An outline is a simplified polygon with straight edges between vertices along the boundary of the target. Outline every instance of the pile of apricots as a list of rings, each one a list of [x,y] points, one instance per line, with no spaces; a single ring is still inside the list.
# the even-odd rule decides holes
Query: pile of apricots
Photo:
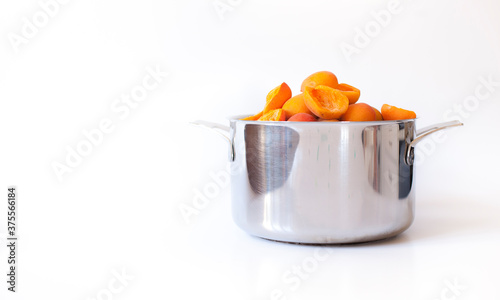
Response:
[[[328,71],[320,71],[309,76],[302,82],[301,89],[301,93],[292,97],[292,93],[290,87],[285,83],[283,83],[269,92],[266,98],[266,103],[263,110],[257,114],[241,120],[262,121],[295,121],[302,122],[325,121],[331,122],[346,121],[373,121],[392,120],[415,119],[416,115],[415,112],[385,104],[379,110],[365,103],[358,103],[360,96],[360,90],[348,84],[342,83],[339,84],[336,75]]]

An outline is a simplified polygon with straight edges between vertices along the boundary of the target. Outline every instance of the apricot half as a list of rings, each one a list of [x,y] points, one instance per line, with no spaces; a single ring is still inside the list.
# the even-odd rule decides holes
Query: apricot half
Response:
[[[347,110],[349,105],[349,101],[347,97],[340,92],[340,91],[330,87],[322,85],[320,85],[313,88],[307,86],[304,95],[304,100],[305,104],[310,111],[315,115],[320,118],[325,119],[337,119],[341,117]]]
[[[312,115],[314,114],[309,110],[305,104],[304,99],[304,94],[302,93],[295,96],[294,96],[287,101],[285,103],[282,108],[286,114],[286,118],[288,119],[294,115],[300,113],[306,113]]]
[[[304,92],[306,87],[311,87],[313,88],[320,85],[328,86],[334,88],[338,87],[338,80],[336,76],[336,75],[331,72],[327,71],[322,71],[311,74],[302,82],[301,88],[301,91]]]
[[[345,114],[341,117],[340,121],[375,121],[376,119],[376,114],[372,107],[370,105],[363,103],[359,103],[355,104],[350,104]]]
[[[285,102],[291,98],[292,94],[290,87],[285,83],[283,81],[283,83],[269,92],[266,98],[266,104],[263,111],[264,114],[272,110],[282,108]]]
[[[412,111],[400,108],[386,104],[384,104],[381,109],[381,113],[383,117],[384,120],[398,120],[411,119],[415,119],[416,117],[416,113]]]
[[[349,100],[349,103],[352,104],[356,103],[359,100],[360,96],[360,90],[350,85],[343,83],[339,84],[338,85],[336,88],[342,92],[342,94],[346,95]]]
[[[241,119],[242,120],[253,121],[258,120],[261,116],[262,118],[263,112],[264,111],[259,112],[258,114],[251,116]]]
[[[292,116],[292,117],[288,119],[288,121],[303,122],[312,122],[317,120],[316,117],[315,117],[310,114],[306,113],[299,113]]]
[[[372,107],[375,112],[376,116],[376,121],[382,121],[383,119],[383,117],[380,111],[374,107]]]
[[[263,116],[259,118],[258,121],[285,121],[286,119],[285,114],[282,109],[274,109],[262,115]]]

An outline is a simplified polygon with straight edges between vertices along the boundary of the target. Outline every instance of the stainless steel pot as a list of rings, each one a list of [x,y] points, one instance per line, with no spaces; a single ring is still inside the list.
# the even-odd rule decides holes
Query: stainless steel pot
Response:
[[[236,224],[249,234],[272,240],[295,243],[324,244],[364,242],[392,237],[406,230],[414,219],[415,196],[414,179],[415,175],[414,156],[414,146],[426,136],[442,129],[464,125],[458,121],[439,124],[416,131],[414,120],[366,122],[277,122],[243,121],[236,117],[230,120],[230,127],[202,121],[193,123],[215,129],[226,138],[229,144],[229,158],[231,162],[231,190],[233,218]]]

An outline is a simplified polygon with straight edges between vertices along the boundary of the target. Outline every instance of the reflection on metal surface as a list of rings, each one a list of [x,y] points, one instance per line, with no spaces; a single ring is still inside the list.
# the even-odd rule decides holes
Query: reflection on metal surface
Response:
[[[256,194],[268,193],[280,187],[285,183],[289,176],[294,162],[295,151],[299,142],[299,136],[297,132],[290,128],[285,126],[268,126],[262,125],[250,124],[245,127],[244,131],[246,154],[246,164],[249,182],[253,190]]]
[[[407,164],[406,159],[407,148],[409,147],[414,135],[415,130],[414,123],[404,123],[400,125],[400,129],[399,152],[399,170],[398,174],[399,178],[399,199],[405,199],[410,194],[413,183],[413,164]]]

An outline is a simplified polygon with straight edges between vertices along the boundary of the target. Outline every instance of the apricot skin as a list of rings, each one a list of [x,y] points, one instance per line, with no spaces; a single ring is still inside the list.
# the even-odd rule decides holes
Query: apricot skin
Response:
[[[413,119],[417,118],[415,112],[403,109],[393,106],[386,104],[384,104],[381,109],[381,113],[383,117],[384,120],[398,120]]]
[[[374,107],[372,107],[375,112],[376,116],[376,121],[383,121],[383,117],[379,110]]]
[[[363,103],[359,103],[355,104],[350,104],[345,114],[341,117],[340,121],[375,121],[376,119],[376,114],[372,107],[367,104]]]
[[[339,120],[337,119],[318,119],[318,122],[339,122]]]
[[[341,83],[335,88],[341,91],[344,95],[346,95],[349,100],[350,105],[351,104],[354,104],[359,100],[360,96],[360,90],[350,85],[343,83]]]
[[[301,91],[304,92],[306,87],[311,87],[313,88],[320,85],[328,86],[334,88],[338,87],[338,80],[336,76],[336,75],[331,72],[327,71],[322,71],[311,74],[302,82],[301,88]]]
[[[305,113],[309,114],[313,116],[314,114],[309,110],[305,104],[304,99],[304,94],[302,93],[291,98],[287,101],[285,103],[282,108],[286,114],[287,119],[288,119],[294,115],[300,113]]]
[[[316,117],[313,116],[307,113],[299,113],[292,116],[292,117],[288,119],[288,121],[301,122],[313,122],[317,121]]]

